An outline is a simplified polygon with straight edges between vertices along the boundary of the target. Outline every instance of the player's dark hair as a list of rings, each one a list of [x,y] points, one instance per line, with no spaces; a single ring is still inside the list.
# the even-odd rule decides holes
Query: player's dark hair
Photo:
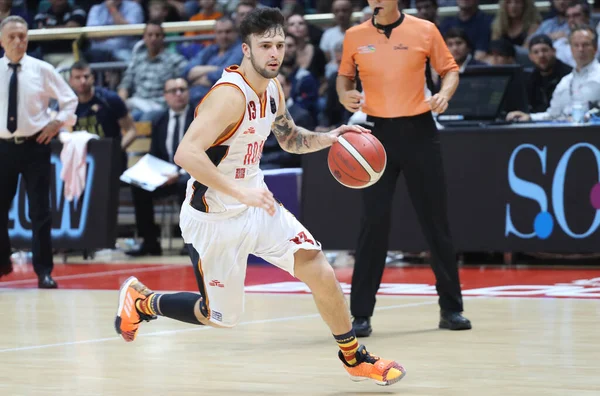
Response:
[[[260,35],[262,36],[268,34],[273,36],[278,33],[284,33],[284,28],[285,18],[279,9],[265,7],[267,8],[257,8],[253,10],[241,21],[239,30],[242,41],[248,45],[250,45],[250,35]]]

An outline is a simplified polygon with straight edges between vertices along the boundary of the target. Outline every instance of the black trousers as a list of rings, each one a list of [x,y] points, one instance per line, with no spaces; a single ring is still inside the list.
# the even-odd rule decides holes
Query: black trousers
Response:
[[[436,287],[439,297],[439,306],[444,310],[463,312],[463,307],[457,263],[447,219],[446,188],[438,133],[432,114],[428,112],[417,116],[388,119],[374,118],[375,125],[372,132],[384,145],[387,155],[387,164],[385,172],[377,183],[362,190],[362,216],[351,290],[351,312],[354,317],[372,317],[376,301],[376,295],[382,279],[388,248],[388,241],[391,223],[393,197],[399,175],[403,171],[408,192],[432,255],[431,265],[436,278]]]
[[[155,224],[154,217],[154,199],[163,198],[170,196],[176,195],[181,204],[185,198],[187,181],[190,177],[180,177],[177,182],[167,186],[157,188],[156,190],[151,192],[132,185],[132,191],[135,213],[136,226],[140,237],[143,238],[145,244],[157,244],[160,236],[160,228]]]
[[[9,262],[11,251],[11,246],[8,233],[8,214],[17,189],[19,175],[21,175],[26,189],[29,214],[32,224],[32,259],[34,270],[38,276],[49,275],[53,269],[53,259],[51,239],[51,229],[52,221],[50,209],[50,185],[51,173],[50,158],[51,152],[50,145],[37,144],[33,139],[20,144],[10,143],[0,139],[0,267]]]

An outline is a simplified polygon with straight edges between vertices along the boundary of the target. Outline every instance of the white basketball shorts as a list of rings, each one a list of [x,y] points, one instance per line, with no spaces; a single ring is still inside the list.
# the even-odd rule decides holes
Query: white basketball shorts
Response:
[[[199,291],[203,296],[207,305],[209,320],[219,326],[232,327],[238,323],[244,311],[244,286],[248,256],[252,254],[294,275],[294,255],[299,249],[314,250],[321,250],[321,245],[297,219],[283,205],[278,205],[274,216],[270,216],[264,209],[251,207],[240,214],[230,218],[219,214],[207,214],[195,210],[187,204],[183,203],[180,216],[180,226],[185,243],[192,245],[194,249],[190,253],[195,270]]]

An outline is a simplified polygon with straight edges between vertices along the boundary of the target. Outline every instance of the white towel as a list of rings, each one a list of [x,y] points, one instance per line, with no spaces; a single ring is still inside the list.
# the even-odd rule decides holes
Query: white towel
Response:
[[[70,133],[62,131],[59,135],[59,140],[64,144],[60,155],[60,159],[62,164],[61,178],[64,183],[64,195],[68,202],[74,199],[79,199],[84,190],[87,171],[87,164],[86,160],[87,154],[87,144],[90,139],[99,139],[97,135],[91,134],[86,131],[79,131]]]

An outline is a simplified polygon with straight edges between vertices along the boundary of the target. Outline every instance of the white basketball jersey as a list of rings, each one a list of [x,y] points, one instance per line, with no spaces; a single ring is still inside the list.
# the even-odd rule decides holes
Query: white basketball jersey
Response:
[[[259,165],[264,143],[271,132],[271,128],[280,106],[280,91],[279,86],[274,79],[270,80],[266,91],[261,98],[241,73],[238,66],[230,66],[224,70],[222,76],[215,84],[205,98],[217,87],[221,85],[232,85],[238,88],[244,95],[246,99],[246,106],[244,115],[235,127],[225,136],[220,139],[205,152],[221,173],[241,187],[260,187],[264,185],[264,177]],[[248,207],[232,197],[210,188],[191,178],[188,183],[185,205],[189,204],[195,210],[205,213],[217,213],[234,216]],[[227,102],[222,104],[227,107]]]

